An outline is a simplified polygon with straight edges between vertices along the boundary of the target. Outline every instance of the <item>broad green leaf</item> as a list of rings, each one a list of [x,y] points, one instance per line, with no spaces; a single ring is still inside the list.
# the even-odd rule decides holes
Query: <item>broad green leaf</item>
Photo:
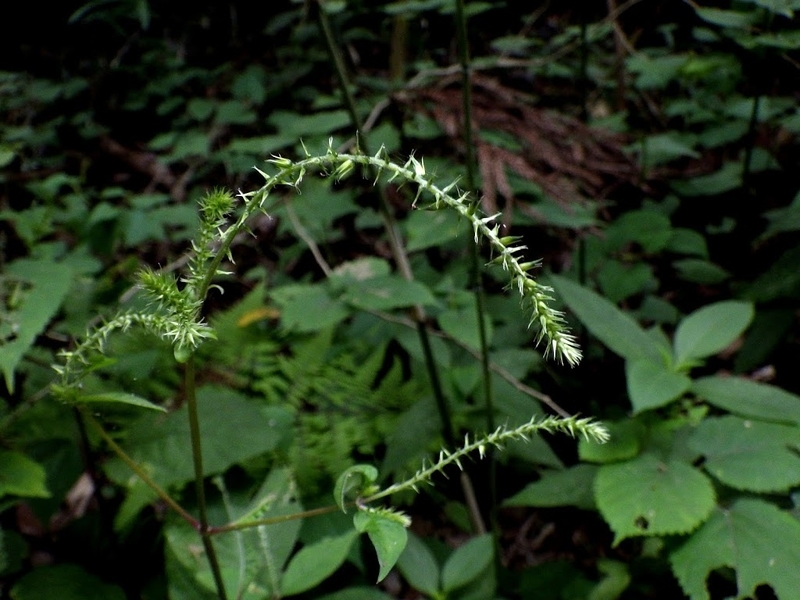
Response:
[[[360,309],[375,310],[388,310],[416,305],[434,306],[438,303],[428,287],[418,281],[408,281],[396,275],[387,275],[370,278],[366,280],[351,282],[341,299]]]
[[[625,212],[607,228],[605,244],[611,250],[619,250],[631,242],[638,242],[646,252],[658,252],[666,246],[672,236],[672,228],[669,218],[662,213],[647,209]]]
[[[705,456],[704,469],[726,485],[741,490],[765,493],[786,491],[800,484],[800,456],[796,451],[800,446],[800,427],[742,419],[730,415],[703,420],[687,441],[691,447]]]
[[[345,561],[353,543],[357,538],[357,532],[353,530],[335,537],[327,537],[304,547],[291,559],[281,581],[282,595],[287,596],[295,595],[313,588],[335,572]]]
[[[203,456],[206,475],[217,474],[238,463],[273,450],[287,435],[292,417],[287,410],[277,407],[263,407],[258,402],[246,399],[232,390],[207,386],[198,391],[197,405],[203,443]],[[191,445],[186,407],[166,415],[152,412],[145,413],[129,427],[123,446],[126,452],[162,486],[179,485],[194,479],[194,469],[190,451]],[[124,513],[131,516],[155,497],[150,492],[120,459],[112,459],[106,463],[106,471],[113,480],[142,493],[130,494],[123,504]]]
[[[696,140],[691,136],[674,131],[652,135],[643,139],[639,148],[640,160],[644,168],[648,169],[684,157],[699,158],[700,154],[694,149]]]
[[[615,534],[614,546],[627,538],[639,536],[657,536],[685,534],[696,528],[707,518],[714,506],[715,494],[711,481],[700,471],[685,463],[674,461],[663,462],[654,454],[643,454],[635,459],[625,462],[601,466],[595,479],[595,496],[598,509]]]
[[[418,210],[411,213],[405,221],[406,234],[408,239],[408,251],[411,252],[432,247],[440,247],[447,242],[457,238],[461,234],[467,234],[469,230],[464,223],[460,221],[455,211],[441,210],[433,212],[422,210]]]
[[[713,8],[705,8],[695,7],[695,10],[699,17],[705,21],[723,27],[728,27],[738,29],[747,29],[758,20],[758,15],[753,12],[743,12]]]
[[[622,562],[605,558],[600,558],[597,564],[598,571],[604,575],[604,577],[588,596],[587,600],[617,600],[628,587],[631,581],[631,576],[627,564]]]
[[[720,194],[739,188],[742,184],[743,171],[741,162],[727,162],[717,171],[707,175],[703,175],[684,180],[678,180],[671,182],[671,186],[675,192],[682,196],[708,196]]]
[[[598,467],[592,465],[578,464],[568,469],[543,471],[539,480],[530,484],[503,502],[503,506],[526,506],[541,507],[574,506],[585,509],[591,509],[595,508],[593,493],[593,483]]]
[[[681,397],[691,386],[691,379],[684,374],[670,370],[661,362],[654,362],[650,360],[645,359],[641,360],[626,361],[626,377],[628,394],[635,414],[664,406]]]
[[[494,546],[491,534],[483,534],[472,539],[465,544],[457,548],[448,558],[442,569],[442,591],[449,592],[466,585],[479,577],[485,569],[492,564],[494,555]]]
[[[46,484],[46,473],[44,467],[22,453],[9,450],[0,450],[0,497],[7,495],[30,497],[50,497]]]
[[[213,540],[226,589],[231,597],[253,600],[277,596],[280,592],[279,584],[282,571],[295,545],[302,521],[297,519],[268,525],[263,525],[215,536]],[[226,499],[224,505],[212,504],[208,509],[214,514],[224,511],[219,517],[234,523],[250,522],[271,517],[279,517],[300,512],[302,507],[296,498],[296,488],[287,469],[272,470],[258,491],[252,497],[229,493],[220,486]],[[174,519],[165,527],[168,561],[168,574],[170,589],[180,588],[181,577],[188,576],[192,585],[185,587],[211,591],[216,588],[206,556],[198,548],[198,532],[181,520]]]
[[[682,320],[677,328],[674,342],[675,362],[678,367],[691,365],[695,360],[713,355],[724,349],[736,340],[752,321],[754,314],[753,304],[747,302],[735,301],[724,301],[700,308]]]
[[[75,401],[79,403],[88,403],[86,404],[99,403],[124,404],[165,412],[165,408],[133,394],[118,392],[106,392],[106,393],[86,395],[82,394],[75,396]]]
[[[647,290],[653,291],[658,288],[658,283],[653,274],[653,267],[644,263],[626,264],[616,260],[607,260],[597,273],[597,280],[606,298],[613,302],[619,302],[629,297]]]
[[[590,439],[583,438],[579,439],[578,451],[580,460],[597,463],[610,463],[633,458],[639,454],[646,429],[637,419],[628,419],[617,422],[609,422],[605,423],[610,435],[610,439],[602,444]]]
[[[288,329],[303,333],[319,331],[337,324],[349,316],[350,312],[341,300],[331,298],[324,286],[308,284],[290,284],[276,289],[271,292],[272,298],[281,309],[281,319],[284,326]]]
[[[390,473],[425,455],[433,441],[441,435],[441,420],[432,396],[425,396],[416,402],[405,412],[401,415],[395,424],[386,441],[386,453],[380,470],[384,473]]]
[[[672,569],[686,594],[693,600],[711,600],[705,582],[711,571],[723,567],[730,567],[736,570],[737,600],[753,596],[758,586],[764,584],[770,585],[779,599],[795,599],[800,585],[800,521],[770,503],[757,499],[740,499],[727,510],[716,509],[710,519],[677,550],[670,555]]]
[[[588,330],[617,355],[627,359],[649,358],[661,361],[664,350],[629,316],[609,301],[596,293],[562,276],[550,275],[550,280],[558,296],[578,317]]]
[[[374,466],[370,465],[359,464],[352,466],[339,476],[336,482],[334,490],[334,498],[336,503],[343,512],[347,512],[345,505],[349,498],[353,493],[358,494],[366,487],[373,484],[377,479],[378,475],[378,471]]]
[[[354,526],[358,532],[367,533],[377,554],[379,566],[378,582],[382,581],[394,566],[405,548],[408,536],[405,524],[399,516],[388,511],[360,511],[354,515]]]
[[[676,270],[680,278],[686,281],[708,285],[712,285],[720,283],[730,277],[730,273],[724,269],[713,263],[706,260],[689,258],[680,260],[673,261],[672,265]]]
[[[317,600],[393,600],[393,598],[385,593],[373,587],[349,587],[317,598]]]
[[[397,562],[398,569],[413,588],[429,596],[435,596],[439,593],[440,577],[440,568],[431,550],[425,543],[412,533],[410,533],[404,550]]]
[[[753,381],[742,377],[704,377],[693,382],[693,390],[699,397],[718,407],[745,417],[750,417],[766,421],[800,424],[800,396],[786,391],[778,387]]]
[[[442,330],[456,340],[476,350],[480,349],[479,323],[476,306],[471,304],[442,312],[437,318],[439,324]],[[489,315],[484,315],[484,321],[487,343],[490,344],[493,332],[493,326]]]
[[[747,0],[747,1],[770,10],[770,11],[787,17],[792,18],[794,14],[794,10],[800,9],[800,3],[796,0]]]
[[[22,358],[59,308],[73,282],[73,271],[66,265],[46,260],[20,259],[6,266],[4,285],[9,286],[9,290],[0,289],[0,300],[4,301],[7,309],[0,324],[0,365],[8,390],[13,393],[14,389],[14,371]]]
[[[269,121],[278,129],[279,133],[292,136],[296,140],[304,136],[319,135],[328,135],[350,124],[350,117],[346,110],[336,110],[305,115],[301,113],[277,110],[272,112]]]
[[[125,594],[119,587],[106,583],[97,577],[88,573],[78,565],[67,564],[52,566],[37,567],[25,575],[11,588],[10,595],[15,600],[39,600],[56,597],[60,600],[125,600]]]

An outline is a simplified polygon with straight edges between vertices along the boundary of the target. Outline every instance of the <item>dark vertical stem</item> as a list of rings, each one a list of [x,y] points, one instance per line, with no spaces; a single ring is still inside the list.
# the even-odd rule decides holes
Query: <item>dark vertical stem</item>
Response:
[[[458,49],[462,75],[463,132],[465,145],[466,175],[466,183],[470,192],[475,192],[475,168],[474,145],[472,133],[471,64],[467,36],[467,27],[464,0],[456,0],[456,9],[455,13]],[[494,399],[490,361],[484,317],[486,313],[485,298],[481,267],[480,254],[478,244],[474,243],[471,248],[470,257],[471,262],[470,277],[474,292],[481,356],[482,375],[487,429],[490,432],[495,430],[494,407]],[[487,458],[489,466],[489,514],[494,525],[497,501],[496,492],[496,465],[493,452],[489,452]],[[485,532],[485,526],[482,521],[476,519],[476,530]],[[472,497],[474,503],[474,493]]]
[[[746,137],[746,143],[742,168],[742,185],[745,193],[750,194],[751,164],[753,151],[755,144],[756,134],[756,130],[758,122],[758,113],[762,96],[758,94],[753,100],[753,104],[749,120],[748,131]]]
[[[195,384],[195,361],[193,353],[184,365],[184,381],[190,432],[192,454],[195,478],[195,486],[199,515],[199,531],[216,586],[219,600],[228,600],[222,578],[218,560],[209,531],[204,482],[204,472],[202,454],[202,445]]]

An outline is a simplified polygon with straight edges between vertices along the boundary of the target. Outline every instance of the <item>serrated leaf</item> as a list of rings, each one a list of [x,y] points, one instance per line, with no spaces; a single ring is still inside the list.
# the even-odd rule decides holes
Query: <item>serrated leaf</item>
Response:
[[[494,553],[494,546],[491,534],[483,534],[472,539],[465,544],[457,548],[450,556],[445,563],[442,570],[442,590],[448,592],[464,586],[478,578],[486,568],[492,564]]]
[[[439,566],[430,548],[414,534],[409,534],[406,546],[397,563],[398,569],[413,588],[429,596],[435,597],[439,592],[440,572]]]
[[[757,382],[741,377],[704,377],[693,382],[693,390],[699,397],[718,407],[745,417],[750,417],[766,421],[800,424],[800,397],[775,386]]]
[[[394,566],[405,547],[408,537],[405,525],[397,518],[379,511],[360,511],[354,515],[354,525],[357,531],[367,533],[377,554],[379,566],[378,582],[382,581]]]
[[[281,589],[284,596],[299,594],[316,586],[336,571],[346,559],[351,547],[357,536],[357,532],[353,530],[335,537],[327,537],[304,547],[290,560],[281,582]]]
[[[630,461],[601,466],[595,479],[595,498],[599,510],[615,534],[614,545],[629,537],[674,535],[687,533],[698,527],[709,515],[715,504],[715,493],[712,483],[703,473],[687,464],[676,461],[662,461],[654,454],[644,454]]]
[[[664,406],[677,399],[691,387],[691,379],[684,374],[670,370],[662,363],[645,359],[626,362],[626,377],[628,394],[635,414],[648,410]]]
[[[664,350],[640,327],[632,317],[622,311],[609,301],[596,293],[564,277],[552,275],[549,278],[558,296],[582,322],[592,334],[616,354],[627,359],[650,358],[654,360],[660,360]]]
[[[645,433],[645,427],[637,420],[630,419],[621,421],[605,423],[610,436],[609,440],[602,444],[590,439],[581,438],[579,442],[578,451],[580,460],[597,463],[610,463],[633,458],[639,454],[643,437]]]
[[[585,509],[591,509],[595,508],[593,496],[593,483],[598,467],[591,465],[578,464],[568,469],[562,470],[549,470],[541,473],[541,479],[527,486],[503,502],[503,506],[526,506],[541,507],[574,506]]]
[[[752,596],[759,585],[770,584],[778,598],[785,599],[795,598],[800,586],[800,521],[770,503],[757,499],[740,499],[728,510],[717,509],[708,521],[677,550],[670,555],[671,567],[683,589],[692,600],[711,600],[705,583],[710,571],[727,566],[736,570],[737,600]]]
[[[334,498],[337,505],[344,512],[346,512],[345,505],[349,496],[355,491],[357,493],[368,485],[373,483],[377,480],[378,474],[378,470],[372,465],[359,464],[352,466],[343,472],[337,479],[334,490]]]
[[[50,497],[46,484],[46,473],[44,467],[22,453],[8,450],[0,450],[0,497],[10,495],[28,497]]]
[[[786,491],[800,483],[800,456],[789,446],[800,447],[800,427],[748,420],[730,415],[722,417],[708,418],[700,423],[688,440],[689,446],[705,456],[704,469],[725,484],[736,489],[758,492],[775,492]]]
[[[73,271],[67,265],[46,260],[21,259],[9,264],[5,269],[8,279],[7,284],[18,286],[12,294],[19,296],[15,300],[17,306],[3,315],[3,330],[0,330],[0,368],[4,376],[6,386],[10,392],[14,393],[14,371],[22,358],[59,308],[73,282]]]
[[[676,330],[674,345],[676,366],[689,365],[695,360],[713,355],[729,346],[747,327],[753,319],[754,311],[752,303],[737,301],[724,301],[700,308],[683,319]]]
[[[124,404],[165,412],[165,408],[133,394],[118,392],[106,392],[106,393],[86,395],[81,394],[75,397],[75,401],[79,403],[101,403]]]

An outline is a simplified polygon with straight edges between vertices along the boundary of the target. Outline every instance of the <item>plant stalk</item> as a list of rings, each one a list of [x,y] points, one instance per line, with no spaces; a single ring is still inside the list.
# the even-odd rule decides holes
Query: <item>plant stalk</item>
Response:
[[[199,524],[198,528],[215,583],[220,600],[227,600],[227,597],[218,561],[209,530],[204,483],[204,473],[202,455],[202,444],[198,412],[195,382],[195,359],[193,353],[185,364],[184,375],[185,391],[190,430],[192,454],[195,477],[195,486],[199,515]]]
[[[472,131],[471,71],[464,0],[456,0],[456,9],[455,13],[458,47],[462,76],[463,132],[465,144],[466,178],[467,186],[470,192],[475,191],[475,164]],[[484,317],[486,313],[484,287],[481,269],[479,248],[477,242],[472,245],[470,256],[470,276],[475,302],[475,308],[477,315],[481,360],[481,364],[487,431],[495,431],[494,400],[486,327]],[[495,522],[496,494],[496,466],[492,451],[488,456],[490,501],[489,511],[490,519]],[[486,529],[482,519],[476,519],[474,524],[477,531],[483,533]]]

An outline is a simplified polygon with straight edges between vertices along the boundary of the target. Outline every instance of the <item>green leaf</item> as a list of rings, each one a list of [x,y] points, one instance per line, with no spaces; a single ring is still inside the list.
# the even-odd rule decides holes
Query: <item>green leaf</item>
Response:
[[[0,496],[11,495],[29,497],[50,497],[46,484],[46,472],[42,466],[25,455],[18,452],[7,450],[0,450]]]
[[[698,470],[682,462],[672,461],[663,462],[654,454],[645,454],[626,462],[601,466],[595,480],[595,492],[598,509],[615,534],[614,545],[629,537],[675,535],[688,533],[699,526],[709,515],[715,504],[715,493],[711,481]]]
[[[203,443],[203,457],[206,476],[222,472],[233,465],[275,449],[286,437],[293,416],[286,409],[277,407],[265,407],[255,401],[244,398],[232,390],[207,386],[198,391],[197,405]],[[194,467],[189,450],[191,443],[186,407],[168,414],[146,412],[129,427],[123,446],[131,458],[144,467],[157,483],[163,486],[182,484],[194,479]],[[133,477],[128,467],[120,459],[111,459],[105,464],[106,471],[114,481],[129,486],[129,493],[121,511],[128,519],[155,497],[138,478]],[[133,489],[142,493],[132,494]]]
[[[408,281],[396,275],[376,276],[362,281],[351,282],[342,298],[345,301],[360,309],[375,310],[388,310],[416,305],[437,306],[437,301],[426,285],[418,281]]]
[[[626,361],[626,377],[628,394],[635,414],[648,410],[665,406],[683,395],[691,386],[691,379],[683,373],[673,371],[664,366],[663,362],[654,362],[649,359]]]
[[[728,27],[738,29],[747,29],[757,21],[758,17],[754,12],[743,12],[713,8],[705,8],[695,7],[695,10],[699,17],[705,21],[723,27]]]
[[[106,392],[106,393],[86,395],[82,394],[76,396],[75,401],[79,403],[101,403],[124,404],[165,412],[165,408],[133,394],[118,392]]]
[[[88,573],[79,566],[70,564],[40,567],[34,569],[22,577],[11,589],[11,597],[15,600],[39,600],[56,596],[60,600],[125,600],[125,593],[118,587],[104,582],[100,579]]]
[[[349,316],[350,312],[340,300],[333,299],[322,285],[300,284],[290,284],[276,289],[271,292],[272,298],[281,309],[281,319],[284,326],[288,329],[303,333],[319,331],[337,324]]]
[[[682,546],[670,555],[672,569],[686,594],[693,600],[711,600],[706,585],[706,579],[712,570],[727,566],[736,570],[737,599],[752,596],[760,584],[770,584],[778,598],[785,599],[795,598],[800,587],[800,527],[800,521],[771,504],[759,499],[739,499],[729,510],[718,509],[704,525]]]
[[[640,160],[644,168],[648,169],[684,157],[699,158],[700,154],[694,149],[695,141],[692,136],[673,131],[665,133],[651,135],[642,140],[640,151]]]
[[[393,600],[392,597],[373,587],[365,587],[351,587],[329,594],[317,598],[317,600]]]
[[[395,515],[390,512],[369,510],[357,512],[354,516],[354,525],[357,531],[367,533],[376,551],[379,564],[379,574],[376,582],[382,581],[394,566],[405,548],[408,536],[405,524]]]
[[[353,494],[361,494],[365,487],[374,483],[377,479],[378,475],[378,471],[374,466],[370,465],[359,464],[351,466],[339,476],[335,485],[334,494],[334,498],[337,505],[343,512],[347,512],[345,506],[346,503]]]
[[[736,489],[763,493],[786,491],[800,483],[800,458],[796,451],[800,446],[800,427],[742,419],[729,415],[703,420],[688,439],[689,446],[705,456],[704,469],[725,484]]]
[[[8,391],[14,393],[14,371],[22,358],[59,308],[73,282],[73,271],[66,265],[46,260],[20,259],[8,265],[5,270],[7,278],[4,283],[13,287],[5,301],[10,310],[4,313],[0,329],[0,364]]]
[[[345,561],[353,543],[357,538],[357,532],[352,530],[335,537],[326,537],[312,544],[303,547],[290,561],[283,576],[281,583],[282,594],[286,596],[295,595],[313,588],[335,572]]]
[[[601,558],[597,564],[598,571],[605,576],[590,593],[587,600],[617,600],[628,587],[631,581],[631,576],[627,564],[619,561],[609,559]]]
[[[750,417],[766,421],[800,424],[800,397],[775,386],[756,382],[742,377],[704,377],[693,382],[693,390],[699,397],[718,407],[745,417]]]
[[[557,294],[578,317],[591,333],[616,354],[624,358],[633,360],[646,357],[656,360],[660,360],[664,351],[630,316],[622,311],[609,301],[596,293],[562,276],[550,275],[550,280]]]
[[[585,509],[595,509],[593,494],[593,483],[598,467],[591,465],[578,464],[568,469],[562,470],[546,470],[541,473],[541,479],[527,486],[503,502],[503,506],[524,506],[543,507],[574,506]]]
[[[606,443],[602,444],[590,439],[580,438],[578,449],[580,460],[598,463],[610,463],[633,458],[639,454],[644,436],[646,432],[645,428],[638,420],[630,419],[621,421],[604,423],[609,431],[610,438]]]
[[[691,365],[694,360],[713,355],[729,346],[747,327],[754,317],[754,309],[752,303],[737,301],[723,301],[701,308],[689,315],[681,321],[676,331],[674,343],[676,368]]]
[[[741,187],[743,174],[741,162],[727,162],[717,171],[707,175],[698,176],[690,179],[679,181],[673,181],[670,186],[679,194],[683,196],[707,196],[721,194]]]
[[[457,548],[450,556],[445,563],[442,570],[442,591],[449,592],[466,585],[478,578],[492,563],[494,555],[494,547],[491,534],[483,534],[472,539],[465,544]]]
[[[295,545],[302,521],[295,519],[273,524],[256,526],[214,537],[214,545],[221,568],[226,589],[231,597],[253,600],[278,596],[281,573]],[[254,495],[228,493],[220,484],[226,499],[224,503],[211,504],[209,510],[235,524],[273,517],[279,517],[300,512],[302,507],[296,498],[296,487],[287,469],[276,469],[270,472],[263,484]],[[198,551],[198,532],[182,520],[170,519],[165,529],[168,575],[170,591],[181,586],[181,576],[189,576],[191,585],[185,587],[212,591],[216,588],[206,556]]]
[[[429,596],[435,597],[439,593],[440,571],[437,561],[429,547],[414,534],[409,534],[406,546],[397,563],[398,569],[413,588]]]
[[[442,312],[437,318],[439,325],[443,331],[458,341],[476,350],[480,349],[479,323],[478,319],[477,308],[474,303]],[[486,314],[484,318],[487,344],[491,342],[493,328],[490,315]]]
[[[726,280],[730,277],[730,273],[724,269],[713,263],[702,259],[684,259],[677,260],[672,263],[680,278],[686,281],[708,285],[714,285]]]

